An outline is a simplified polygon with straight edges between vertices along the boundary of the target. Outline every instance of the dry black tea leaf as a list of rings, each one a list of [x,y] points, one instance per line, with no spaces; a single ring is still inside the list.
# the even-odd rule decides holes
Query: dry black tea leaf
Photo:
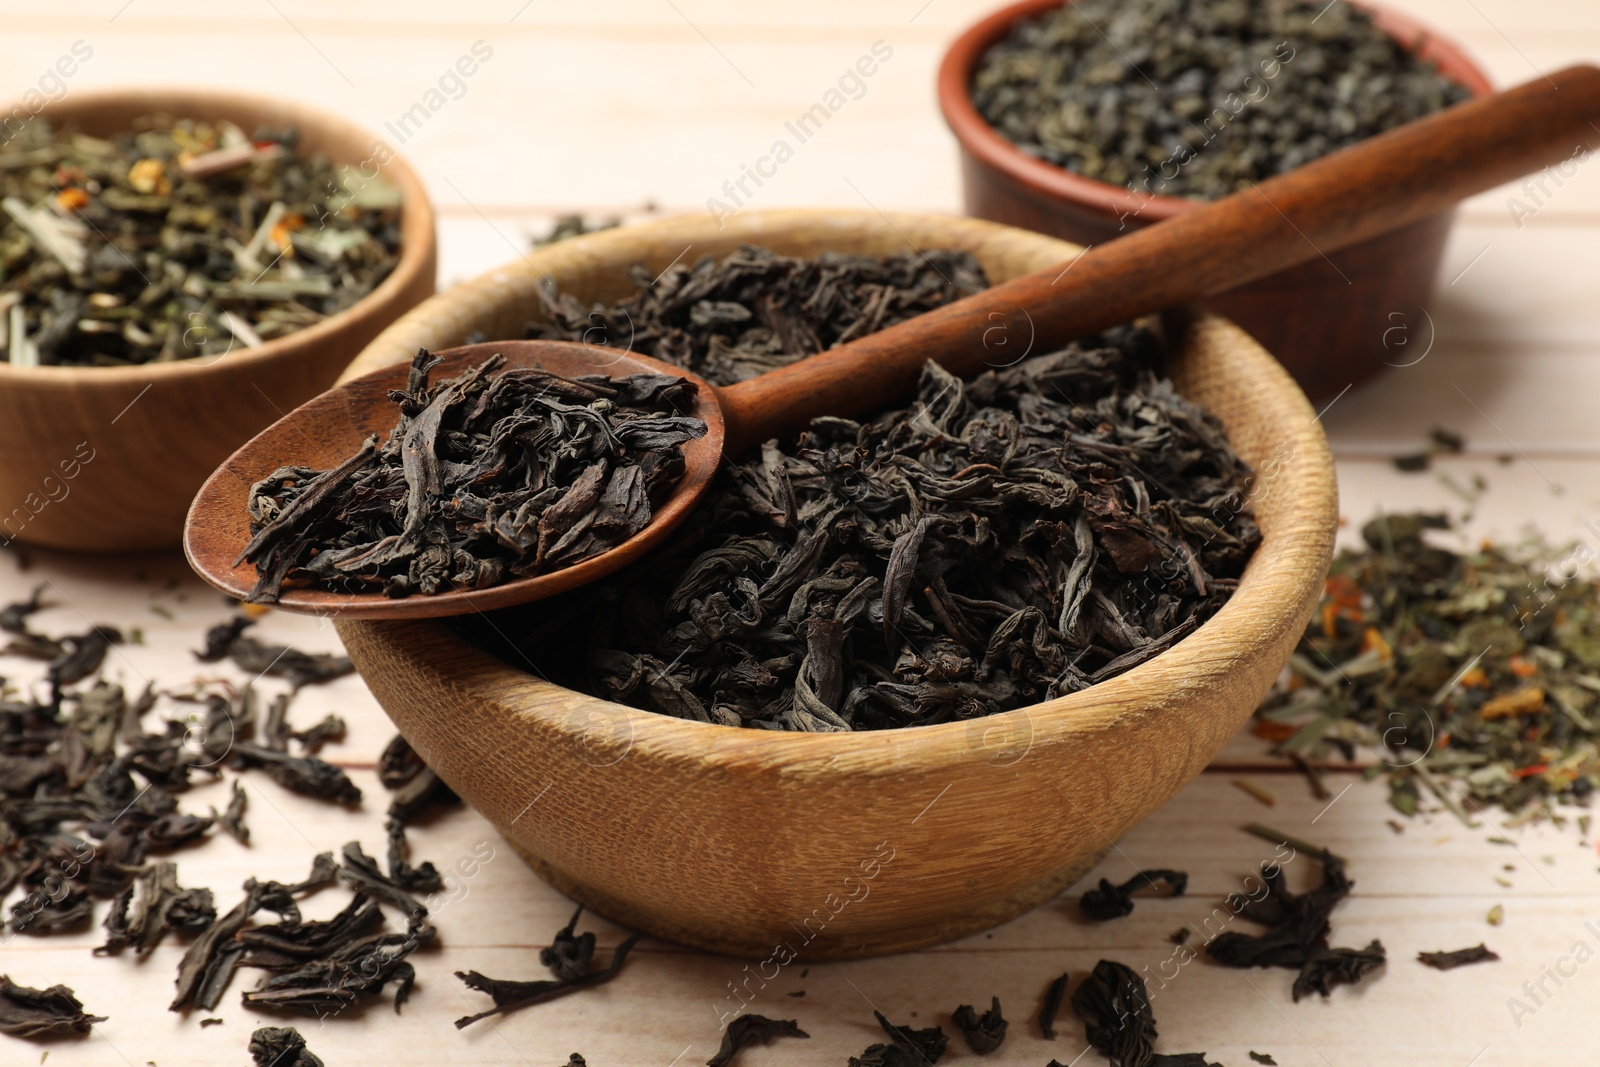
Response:
[[[360,893],[355,893],[347,906],[332,919],[306,922],[295,917],[276,924],[247,927],[239,932],[236,939],[246,947],[243,965],[266,970],[284,970],[298,968],[306,961],[331,955],[338,947],[375,931],[383,922],[381,907]]]
[[[323,1061],[309,1051],[303,1036],[294,1028],[262,1027],[253,1032],[249,1041],[248,1050],[257,1067],[324,1067]]]
[[[1488,949],[1484,943],[1476,946],[1450,951],[1418,952],[1418,960],[1426,965],[1442,971],[1478,962],[1496,961],[1500,958],[1496,953]]]
[[[895,728],[965,720],[1073,693],[1143,663],[1191,633],[1227,601],[1260,537],[1245,501],[1252,477],[1213,418],[1181,398],[1159,372],[1165,344],[1149,329],[1127,328],[963,381],[928,363],[914,403],[864,422],[819,417],[795,442],[768,442],[757,455],[724,465],[697,511],[644,565],[488,622],[459,620],[475,641],[567,687],[656,712],[725,725],[813,732]],[[521,634],[517,648],[507,648],[502,634]]]
[[[387,851],[386,855],[390,881],[409,892],[432,893],[440,891],[443,887],[441,875],[432,863],[425,861],[415,867],[408,862],[408,847],[405,839],[404,824],[401,819],[392,816],[386,821],[387,841]]]
[[[307,685],[321,684],[352,673],[354,668],[347,656],[319,653],[310,653],[288,646],[263,644],[244,633],[256,621],[239,614],[228,622],[210,628],[205,635],[205,647],[194,655],[203,662],[216,662],[227,657],[242,670],[255,676],[272,676],[286,679],[297,689]]]
[[[589,305],[551,287],[540,290],[547,321],[528,324],[526,337],[611,345],[689,369],[716,386],[743,381],[983,290],[989,283],[978,260],[967,252],[935,249],[881,258],[828,252],[812,260],[782,256],[764,248],[745,246],[720,260],[704,255],[692,264],[675,263],[658,275],[639,266],[629,272],[637,291],[610,305]]]
[[[134,886],[126,890],[113,901],[104,923],[108,935],[105,944],[95,950],[96,955],[114,955],[131,946],[137,954],[145,954],[158,944],[167,931],[173,929],[189,932],[206,930],[217,918],[212,891],[205,887],[185,889],[178,884],[176,864],[163,861],[152,864],[135,879]]]
[[[644,528],[684,474],[683,444],[706,433],[706,424],[689,415],[696,387],[686,379],[663,375],[561,377],[530,368],[506,368],[498,355],[434,387],[427,380],[438,360],[422,349],[413,362],[409,387],[392,393],[400,419],[381,448],[373,438],[345,463],[328,471],[286,466],[257,482],[249,492],[252,539],[238,558],[258,567],[251,601],[273,603],[286,583],[399,597],[487,587],[508,579],[561,569],[615,547]]]
[[[63,651],[49,665],[46,675],[54,694],[59,695],[62,689],[85,679],[99,669],[111,647],[123,640],[120,630],[102,625],[93,628],[84,634],[62,638]]]
[[[1269,1067],[1277,1067],[1276,1060],[1269,1054],[1260,1053],[1255,1051],[1249,1051],[1250,1058],[1255,1062],[1266,1065]]]
[[[1203,1053],[1159,1054],[1152,1051],[1157,1030],[1145,983],[1132,969],[1115,961],[1101,960],[1073,994],[1072,1003],[1075,1013],[1084,1020],[1087,1040],[1111,1060],[1112,1067],[1211,1067]]]
[[[735,1059],[741,1050],[752,1045],[768,1044],[780,1037],[809,1038],[809,1034],[799,1028],[795,1020],[777,1020],[754,1014],[743,1014],[727,1023],[719,1050],[707,1063],[707,1067],[728,1067]]]
[[[340,946],[327,956],[307,961],[302,966],[270,974],[241,998],[246,1007],[304,1012],[323,1018],[343,1012],[363,996],[377,996],[391,980],[396,985],[392,1003],[397,1014],[408,997],[415,980],[415,969],[406,959],[415,949],[431,940],[436,931],[425,922],[425,912],[413,913],[405,933],[374,934]]]
[[[1270,928],[1260,936],[1231,931],[1223,932],[1207,944],[1206,953],[1226,967],[1281,967],[1300,971],[1292,988],[1295,1001],[1314,989],[1326,997],[1337,984],[1353,984],[1385,962],[1385,952],[1376,939],[1363,949],[1329,947],[1330,917],[1335,905],[1348,896],[1354,884],[1345,873],[1343,860],[1325,850],[1303,849],[1296,843],[1297,850],[1319,860],[1323,869],[1322,883],[1304,894],[1294,894],[1284,883],[1282,867],[1271,863],[1263,865],[1261,873],[1265,891],[1259,898],[1237,894],[1230,898],[1229,907],[1241,917]]]
[[[6,286],[12,323],[0,360],[20,366],[118,367],[199,357],[222,358],[319,323],[365,297],[389,275],[399,259],[401,194],[379,176],[362,174],[357,188],[344,178],[354,171],[319,154],[301,154],[295,128],[244,130],[233,124],[152,115],[135,118],[127,130],[104,138],[39,119],[9,131],[0,174],[0,244],[5,250]]]
[[[305,881],[290,885],[273,881],[259,882],[253,878],[245,881],[245,898],[226,914],[220,916],[196,937],[180,962],[176,982],[176,994],[168,1010],[183,1011],[196,1006],[207,1011],[214,1010],[242,961],[247,946],[236,938],[257,912],[267,910],[298,920],[300,914],[293,898],[328,885],[336,878],[338,869],[329,853],[322,853],[315,858]]]
[[[358,805],[362,796],[361,791],[340,768],[313,756],[292,756],[249,742],[234,742],[231,750],[235,767],[263,769],[278,785],[292,792],[345,805]]]
[[[1315,991],[1325,997],[1329,996],[1334,985],[1356,984],[1367,974],[1385,964],[1386,954],[1380,940],[1374,939],[1364,949],[1342,948],[1320,948],[1302,966],[1292,988],[1293,999],[1297,1001],[1303,996]]]
[[[343,862],[339,868],[339,875],[357,892],[388,903],[409,918],[427,916],[427,908],[412,896],[407,888],[383,873],[374,859],[366,854],[359,843],[353,841],[346,844],[342,851]]]
[[[1153,1057],[1153,1041],[1158,1034],[1144,981],[1129,968],[1113,961],[1101,960],[1073,994],[1071,1002],[1075,1013],[1084,1020],[1087,1040],[1111,1060],[1114,1067],[1148,1067]]]
[[[849,1067],[930,1067],[939,1060],[948,1048],[948,1038],[940,1027],[917,1029],[894,1026],[879,1011],[873,1013],[880,1026],[890,1038],[890,1043],[870,1045],[859,1057],[850,1057]]]
[[[563,1067],[587,1067],[587,1061],[580,1053],[572,1053],[567,1062]]]
[[[557,932],[550,945],[540,950],[539,957],[541,964],[548,968],[557,979],[564,981],[572,981],[587,974],[591,968],[597,937],[592,931],[575,936],[575,927],[585,909],[580,904],[566,926]]]
[[[87,1034],[95,1023],[105,1021],[105,1017],[87,1015],[71,989],[59,984],[43,990],[17,985],[7,976],[0,975],[0,1033],[27,1039],[35,1039],[72,1034]]]
[[[376,769],[381,784],[390,791],[398,790],[428,768],[424,762],[402,735],[396,734],[388,743],[380,755]]]
[[[961,1032],[972,1051],[980,1055],[986,1055],[998,1049],[1005,1040],[1008,1024],[1002,1014],[998,997],[993,997],[991,1008],[980,1015],[971,1005],[961,1005],[952,1015],[952,1022]]]
[[[0,631],[16,635],[29,635],[28,618],[43,607],[42,598],[46,585],[42,583],[35,587],[27,599],[9,604],[0,609]]]
[[[1064,973],[1051,982],[1044,995],[1038,1021],[1042,1035],[1047,1039],[1055,1039],[1055,1024],[1069,984],[1070,974]]]
[[[592,961],[594,943],[592,934],[572,935],[581,908],[571,921],[558,932],[550,947],[541,951],[541,961],[559,976],[552,980],[523,981],[491,979],[476,971],[456,972],[456,976],[470,988],[489,994],[494,1003],[493,1009],[456,1020],[455,1025],[459,1029],[487,1017],[558,998],[580,990],[600,985],[614,978],[641,935],[633,934],[617,946],[608,965],[600,969],[577,972],[577,963],[581,958],[586,968]]]
[[[1351,3],[1287,4],[1258,0],[1080,0],[1019,21],[981,57],[972,80],[973,103],[992,127],[1029,156],[1139,193],[1214,199],[1465,99],[1471,94],[1374,24],[1371,14]]]
[[[1097,922],[1103,922],[1131,914],[1134,907],[1133,892],[1162,883],[1170,889],[1172,896],[1182,896],[1187,886],[1187,872],[1163,869],[1142,870],[1118,887],[1102,877],[1097,888],[1086,891],[1079,900],[1080,909],[1085,916]]]
[[[241,784],[236,778],[232,783],[229,805],[221,815],[214,815],[217,825],[241,844],[248,846],[250,837],[248,826],[243,822],[247,806],[247,795]]]

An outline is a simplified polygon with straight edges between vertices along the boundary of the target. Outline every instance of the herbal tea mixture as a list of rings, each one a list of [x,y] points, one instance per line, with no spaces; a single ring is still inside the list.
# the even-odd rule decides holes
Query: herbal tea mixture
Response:
[[[1588,545],[1559,550],[1535,538],[1523,544],[1457,551],[1432,543],[1426,534],[1449,529],[1444,516],[1410,514],[1376,518],[1363,527],[1364,550],[1346,550],[1334,561],[1321,604],[1292,662],[1289,680],[1258,711],[1257,733],[1278,741],[1281,753],[1308,758],[1353,755],[1357,745],[1385,751],[1393,806],[1407,814],[1416,812],[1421,793],[1430,793],[1457,810],[1457,791],[1474,802],[1536,817],[1559,800],[1585,800],[1600,781],[1600,583],[1583,570],[1595,557]]]
[[[1019,22],[981,58],[970,86],[975,107],[996,131],[1027,154],[1090,178],[1148,193],[1212,200],[1465,99],[1470,92],[1416,58],[1354,5],[1253,0],[1082,0]]]
[[[0,148],[0,359],[15,365],[117,366],[223,355],[291,334],[349,307],[373,291],[394,269],[400,251],[400,192],[377,177],[340,171],[324,156],[300,157],[296,128],[260,129],[248,134],[230,123],[147,116],[126,133],[106,140],[33,118]]]
[[[1125,328],[964,382],[929,363],[914,403],[863,422],[820,417],[794,442],[769,442],[754,456],[726,463],[693,517],[644,564],[485,628],[462,620],[491,649],[497,633],[523,633],[507,659],[530,664],[559,684],[669,715],[736,726],[805,731],[878,729],[945,722],[1003,711],[1079,690],[1141,664],[1191,633],[1226,602],[1260,537],[1245,500],[1251,477],[1212,417],[1180,397],[1160,372],[1164,343],[1147,328]]]
[[[323,471],[297,466],[281,467],[252,486],[248,496],[252,539],[238,558],[256,565],[258,578],[250,600],[274,603],[285,586],[315,585],[338,592],[383,594],[392,597],[480,589],[508,580],[567,567],[617,546],[647,525],[686,471],[682,445],[707,433],[705,422],[688,415],[697,386],[686,379],[662,375],[562,377],[530,368],[508,367],[499,355],[433,386],[429,374],[442,361],[423,349],[414,357],[406,389],[391,392],[399,420],[381,447],[374,436],[340,466]]]

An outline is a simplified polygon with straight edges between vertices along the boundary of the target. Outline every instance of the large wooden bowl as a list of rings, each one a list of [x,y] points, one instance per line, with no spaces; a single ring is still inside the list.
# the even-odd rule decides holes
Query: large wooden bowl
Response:
[[[1121,836],[1194,777],[1248,717],[1290,655],[1321,589],[1336,527],[1336,491],[1330,453],[1308,402],[1282,368],[1241,330],[1209,315],[1190,323],[1174,371],[1181,390],[1219,415],[1238,451],[1259,471],[1252,501],[1265,538],[1230,603],[1194,634],[1139,668],[1069,697],[970,722],[889,731],[816,735],[780,734],[682,721],[565,690],[493,659],[438,622],[337,622],[350,656],[402,733],[453,788],[490,819],[543,878],[610,918],[667,939],[781,964],[787,951],[815,959],[879,954],[941,942],[1006,921],[1071,886]],[[741,215],[719,227],[700,217],[648,224],[563,242],[436,297],[392,325],[345,373],[353,375],[410,358],[418,346],[457,346],[472,331],[515,337],[539,306],[535,294],[542,274],[583,297],[602,299],[630,290],[625,268],[638,261],[655,273],[682,254],[720,256],[747,242],[802,256],[830,249],[882,254],[937,247],[967,248],[998,281],[1064,260],[1076,247],[1043,236],[971,219],[796,211]]]
[[[1276,354],[1312,398],[1327,401],[1344,389],[1410,359],[1409,354],[1389,348],[1390,329],[1400,323],[1417,324],[1431,292],[1455,214],[1452,210],[1260,279],[1211,299],[1207,305],[1234,320]],[[1139,194],[1128,188],[1088,178],[1029,155],[1001,136],[980,114],[969,95],[973,74],[988,48],[1008,35],[1014,23],[1058,9],[1064,0],[1020,0],[985,16],[953,41],[942,62],[936,87],[942,113],[959,143],[966,210],[974,216],[1043,232],[1084,244],[1101,244],[1140,227],[1201,208],[1200,202],[1176,196]],[[1487,75],[1461,48],[1428,27],[1394,10],[1363,2],[1355,5],[1371,12],[1374,24],[1477,97],[1493,91]]]
[[[124,132],[136,118],[160,111],[195,119],[232,121],[248,132],[261,126],[296,126],[304,153],[323,153],[358,176],[378,173],[404,195],[401,260],[387,279],[356,305],[313,326],[252,349],[236,348],[221,357],[120,368],[16,367],[0,361],[0,545],[13,540],[50,547],[92,551],[177,550],[188,505],[205,478],[241,444],[290,410],[330,387],[344,366],[387,325],[434,292],[437,254],[434,215],[421,182],[410,168],[360,127],[296,102],[203,89],[74,91],[38,116],[100,136]]]

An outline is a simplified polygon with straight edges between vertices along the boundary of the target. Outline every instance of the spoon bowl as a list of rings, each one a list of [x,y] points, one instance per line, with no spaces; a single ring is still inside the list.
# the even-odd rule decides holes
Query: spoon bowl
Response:
[[[608,348],[572,342],[521,340],[468,345],[434,353],[444,361],[433,369],[433,382],[454,376],[499,353],[510,367],[532,368],[561,376],[663,374],[689,379],[698,389],[691,415],[707,424],[707,434],[684,445],[685,474],[646,528],[616,548],[568,567],[475,590],[459,590],[428,596],[389,598],[379,593],[346,593],[316,587],[284,588],[275,606],[291,612],[361,619],[412,619],[469,614],[541,599],[593,581],[637,559],[670,533],[690,512],[716,473],[723,449],[724,420],[715,389],[694,374],[652,358]],[[249,487],[281,466],[333,467],[347,459],[373,434],[385,439],[396,421],[396,410],[388,391],[406,387],[408,366],[386,367],[343,383],[283,417],[237,451],[207,479],[191,505],[183,545],[190,564],[213,585],[239,600],[248,597],[256,582],[255,566],[235,561],[252,536],[247,505]]]

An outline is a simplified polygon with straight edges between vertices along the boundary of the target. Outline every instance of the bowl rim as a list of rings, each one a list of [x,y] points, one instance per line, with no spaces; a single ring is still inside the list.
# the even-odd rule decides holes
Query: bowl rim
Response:
[[[76,389],[96,383],[111,387],[177,382],[203,376],[215,370],[239,371],[293,354],[297,347],[334,338],[356,319],[371,316],[400,297],[437,255],[436,215],[420,177],[399,152],[364,127],[332,111],[288,97],[199,85],[129,85],[84,89],[48,102],[30,118],[80,114],[143,99],[151,112],[169,109],[180,114],[186,105],[195,104],[212,114],[249,108],[277,109],[293,114],[296,125],[312,127],[371,156],[381,144],[389,156],[379,167],[385,180],[402,191],[400,253],[393,269],[377,287],[353,304],[301,330],[204,363],[191,359],[111,367],[61,366],[16,367],[0,360],[0,386],[69,386]]]
[[[1031,192],[1088,209],[1113,219],[1132,214],[1139,224],[1154,222],[1206,206],[1207,201],[1163,194],[1139,193],[1129,187],[1094,179],[1031,156],[1003,137],[978,111],[969,92],[972,75],[984,53],[1003,38],[1018,21],[1072,4],[1073,0],[1018,0],[981,18],[958,35],[943,55],[936,77],[936,96],[945,121],[964,151]],[[1414,17],[1366,0],[1344,0],[1351,6],[1370,13],[1376,26],[1397,40],[1406,50],[1436,63],[1440,71],[1478,97],[1495,91],[1485,71],[1461,46]]]
[[[412,653],[407,674],[473,697],[516,721],[537,722],[584,745],[590,714],[607,716],[611,729],[624,724],[628,750],[669,764],[694,763],[727,771],[749,766],[782,773],[842,772],[885,778],[981,756],[972,735],[1025,738],[1030,748],[1070,744],[1073,735],[1104,731],[1150,709],[1153,693],[1201,692],[1294,626],[1308,573],[1315,572],[1318,591],[1332,551],[1338,513],[1333,457],[1310,403],[1282,366],[1241,328],[1213,313],[1200,312],[1198,322],[1231,333],[1240,345],[1238,372],[1278,399],[1258,402],[1286,420],[1276,427],[1283,439],[1297,443],[1282,466],[1282,476],[1307,486],[1300,509],[1282,514],[1276,539],[1256,551],[1240,586],[1218,612],[1190,634],[1142,664],[1085,690],[989,716],[899,729],[817,734],[782,733],[687,720],[626,705],[551,683],[480,648],[439,620],[334,620],[347,646],[380,640]],[[749,244],[772,232],[831,229],[843,235],[883,227],[908,243],[934,225],[979,236],[1022,235],[1068,260],[1080,246],[1047,235],[970,217],[860,210],[792,209],[745,213],[716,223],[699,214],[655,220],[569,239],[487,272],[428,300],[401,318],[354,360],[346,376],[380,366],[378,349],[417,342],[416,330],[441,321],[461,323],[453,308],[480,310],[512,293],[516,274],[530,289],[558,263],[589,264],[620,257],[642,229],[675,247],[713,238]]]

